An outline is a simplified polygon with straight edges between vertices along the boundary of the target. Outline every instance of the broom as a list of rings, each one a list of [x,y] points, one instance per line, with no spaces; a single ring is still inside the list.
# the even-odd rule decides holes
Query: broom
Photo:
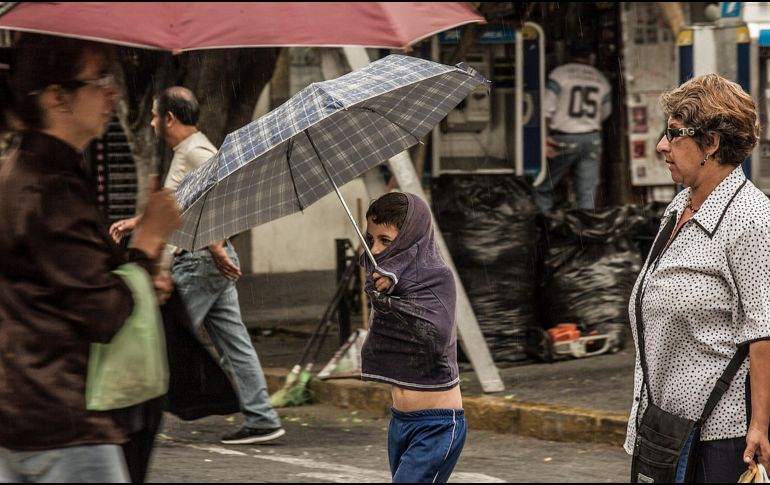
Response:
[[[292,369],[281,388],[270,397],[271,405],[275,408],[303,405],[310,400],[307,391],[307,385],[312,377],[312,367],[320,352],[322,345],[331,326],[331,318],[343,296],[357,264],[357,260],[352,260],[346,268],[338,284],[333,297],[326,308],[316,328],[304,348],[301,359]],[[316,348],[313,357],[302,370],[314,344]]]
[[[334,297],[331,303],[326,309],[326,313],[322,319],[325,323],[323,330],[315,344],[315,350],[310,360],[300,374],[295,384],[287,390],[287,400],[294,405],[301,405],[310,401],[310,396],[308,390],[308,384],[313,376],[312,371],[328,334],[333,324],[332,317],[340,302],[350,281],[355,273],[356,260],[352,260],[346,269],[339,283]]]

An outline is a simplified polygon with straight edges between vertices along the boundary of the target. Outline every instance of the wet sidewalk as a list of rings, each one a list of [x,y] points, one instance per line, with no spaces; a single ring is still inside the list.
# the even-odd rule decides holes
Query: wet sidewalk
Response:
[[[532,363],[508,364],[498,370],[506,388],[503,392],[486,394],[482,391],[475,373],[469,363],[461,363],[461,385],[469,427],[560,441],[593,442],[621,445],[625,435],[625,428],[632,398],[634,351],[632,344],[627,341],[625,349],[615,354],[607,354],[589,358],[564,360],[551,363]],[[254,343],[266,372],[271,389],[277,389],[290,368],[299,360],[308,337],[316,325],[333,291],[334,272],[308,272],[302,273],[245,276],[239,283],[239,292],[244,318],[254,337]],[[314,380],[310,386],[317,401],[387,415],[390,402],[388,386],[350,379]],[[315,371],[321,370],[340,346],[336,324],[322,347],[315,365]],[[353,328],[358,325],[353,317]]]

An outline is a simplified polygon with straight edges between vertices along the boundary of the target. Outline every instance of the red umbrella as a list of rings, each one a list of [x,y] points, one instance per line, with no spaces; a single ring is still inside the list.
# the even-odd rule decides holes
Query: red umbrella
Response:
[[[22,2],[0,16],[0,28],[93,40],[123,45],[176,52],[215,48],[298,46],[359,46],[402,49],[444,30],[485,20],[463,2],[424,3],[414,2],[285,2],[221,2],[147,2]]]

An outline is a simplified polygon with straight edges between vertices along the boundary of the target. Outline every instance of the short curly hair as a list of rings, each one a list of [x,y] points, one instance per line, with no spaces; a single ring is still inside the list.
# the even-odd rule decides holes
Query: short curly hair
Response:
[[[396,227],[400,232],[406,219],[409,203],[408,198],[405,194],[398,192],[391,192],[382,196],[371,203],[366,213],[366,218],[379,225],[390,225]]]
[[[743,90],[741,86],[716,74],[707,74],[690,79],[677,88],[663,94],[659,100],[663,110],[669,116],[683,123],[685,127],[697,128],[696,134],[692,138],[702,150],[712,143],[715,135],[719,135],[720,141],[719,148],[714,154],[719,163],[738,165],[749,156],[758,141],[760,130],[756,105],[752,97]]]

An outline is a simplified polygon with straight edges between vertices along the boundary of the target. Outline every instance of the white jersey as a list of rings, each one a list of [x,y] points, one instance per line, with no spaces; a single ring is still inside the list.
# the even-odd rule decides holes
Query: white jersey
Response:
[[[612,108],[610,98],[611,88],[608,81],[601,72],[592,66],[580,63],[568,63],[554,69],[549,76],[544,105],[545,109],[545,116],[550,119],[549,128],[553,131],[575,134],[597,131],[601,130],[601,124],[611,113]]]

